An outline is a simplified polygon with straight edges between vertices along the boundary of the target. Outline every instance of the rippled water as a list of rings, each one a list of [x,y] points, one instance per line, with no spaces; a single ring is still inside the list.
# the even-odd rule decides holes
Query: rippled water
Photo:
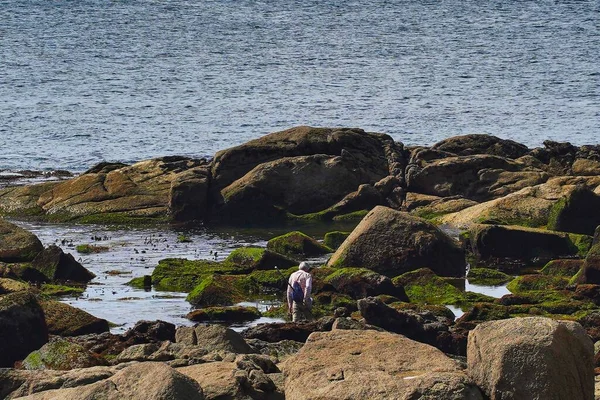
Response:
[[[537,146],[545,139],[568,140],[577,144],[596,143],[600,130],[600,4],[596,1],[387,1],[292,0],[281,2],[249,0],[158,1],[148,0],[5,0],[0,3],[0,169],[67,169],[78,172],[101,160],[130,161],[167,154],[202,156],[276,130],[302,124],[318,126],[355,126],[386,133],[408,144],[430,144],[448,136],[462,133],[485,132]]]

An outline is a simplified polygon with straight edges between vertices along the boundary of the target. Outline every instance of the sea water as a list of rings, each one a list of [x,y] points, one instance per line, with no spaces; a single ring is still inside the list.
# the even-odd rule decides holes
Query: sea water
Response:
[[[596,1],[504,1],[490,2],[454,0],[369,1],[307,0],[266,1],[250,0],[60,0],[3,0],[0,6],[0,170],[65,169],[78,173],[103,160],[128,162],[164,155],[212,156],[214,152],[272,132],[298,125],[359,127],[369,131],[384,132],[407,144],[431,144],[449,136],[468,133],[488,133],[518,141],[535,148],[547,139],[583,144],[597,143],[600,131],[600,4]]]

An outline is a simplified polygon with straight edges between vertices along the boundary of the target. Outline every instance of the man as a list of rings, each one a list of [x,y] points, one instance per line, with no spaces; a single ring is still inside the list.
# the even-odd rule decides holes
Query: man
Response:
[[[312,307],[312,299],[310,296],[312,288],[312,277],[310,273],[311,267],[305,262],[301,262],[299,266],[299,270],[291,274],[289,278],[287,291],[288,311],[292,316],[292,321],[295,322],[303,321],[312,319],[311,309]]]

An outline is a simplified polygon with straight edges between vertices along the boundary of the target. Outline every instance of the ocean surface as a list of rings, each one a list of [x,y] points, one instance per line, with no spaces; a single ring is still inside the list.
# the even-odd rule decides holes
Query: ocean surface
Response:
[[[201,157],[260,136],[297,125],[361,127],[366,130],[386,133],[407,144],[431,144],[455,134],[488,133],[536,147],[547,139],[583,144],[600,142],[600,3],[596,1],[482,1],[374,0],[370,1],[304,0],[266,1],[232,0],[4,0],[0,2],[0,170],[42,170],[63,169],[79,172],[102,160],[129,162],[157,156],[177,154]]]

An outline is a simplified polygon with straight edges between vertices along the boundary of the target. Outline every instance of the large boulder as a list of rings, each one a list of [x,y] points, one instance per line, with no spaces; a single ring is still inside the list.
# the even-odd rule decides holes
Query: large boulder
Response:
[[[407,173],[407,182],[409,191],[444,197],[460,195],[472,200],[483,201],[501,197],[526,187],[531,186],[545,182],[550,177],[546,172],[532,168],[515,161],[492,155],[479,155],[457,156],[431,160],[420,160],[418,154],[412,158]]]
[[[467,356],[468,374],[491,400],[577,399],[586,400],[594,400],[594,346],[584,329],[577,323],[538,317],[529,317],[487,322],[479,325],[469,334]]]
[[[36,256],[31,265],[35,269],[41,272],[49,281],[58,280],[63,281],[88,282],[96,276],[84,267],[69,253],[64,253],[62,249],[55,245],[50,245]]]
[[[335,330],[330,332],[318,332],[311,335],[302,349],[295,355],[287,359],[281,366],[285,376],[286,399],[365,399],[369,398],[392,399],[434,398],[439,399],[482,399],[481,393],[460,370],[458,364],[433,347],[413,341],[402,336],[385,332],[354,330]]]
[[[164,363],[156,362],[145,362],[132,365],[122,369],[109,378],[90,384],[77,387],[49,390],[23,397],[28,400],[52,400],[56,399],[69,400],[101,399],[112,400],[128,399],[133,400],[153,400],[176,399],[201,400],[205,398],[202,390],[196,381],[178,372]]]
[[[19,227],[0,218],[0,262],[20,262],[33,260],[39,252],[43,251],[43,246],[39,239],[33,234]]]
[[[308,156],[288,157],[260,164],[243,176],[222,190],[223,203],[217,210],[219,217],[237,220],[265,222],[263,218],[283,216],[282,210],[297,215],[312,213],[326,209],[333,205],[365,183],[374,183],[387,175],[387,170],[378,172],[362,168],[354,158],[319,154]]]
[[[206,161],[172,156],[142,161],[130,166],[119,164],[100,165],[72,179],[51,185],[35,185],[26,190],[5,190],[0,193],[0,212],[9,212],[13,214],[25,213],[43,216],[55,220],[77,220],[85,222],[115,223],[164,220],[169,218],[170,206],[174,206],[175,218],[196,217],[196,211],[189,211],[196,206],[202,207],[202,182],[202,172],[197,177],[192,173],[182,177],[178,175],[191,169],[206,165]]]
[[[526,265],[533,264],[543,265],[552,259],[564,258],[578,255],[578,250],[568,234],[539,229],[514,226],[488,225],[475,225],[470,232],[470,242],[474,255],[481,261],[493,265],[502,265],[506,259]]]
[[[434,225],[422,219],[383,206],[379,206],[370,211],[328,261],[328,266],[335,267],[363,267],[388,276],[396,276],[406,272],[426,266],[432,269],[437,275],[461,277],[465,275],[465,259],[464,252],[454,240],[442,232]]]
[[[516,159],[525,155],[529,152],[529,149],[524,145],[511,140],[502,139],[492,135],[482,134],[471,134],[467,135],[455,136],[441,141],[433,145],[431,149],[452,153],[461,156],[480,154],[485,154],[508,158],[512,159]]]
[[[43,309],[48,330],[50,334],[62,336],[74,336],[95,333],[109,332],[109,326],[108,321],[96,317],[82,310],[61,302],[52,300],[41,301],[42,310]]]
[[[375,171],[376,175],[388,175],[394,162],[402,163],[402,145],[396,143],[387,135],[366,132],[360,129],[334,128],[316,128],[305,126],[300,126],[283,131],[273,133],[232,148],[221,151],[216,154],[213,162],[212,173],[214,186],[212,190],[219,191],[245,175],[258,165],[283,158],[320,154],[334,156],[342,156],[342,151],[356,159],[360,166],[368,170]],[[400,164],[399,171],[403,170],[404,166]]]
[[[28,292],[17,292],[0,297],[0,368],[5,367],[12,367],[15,361],[24,359],[30,352],[39,348],[48,341],[48,332],[43,311],[35,296]]]
[[[467,228],[476,223],[486,223],[527,226],[532,227],[545,227],[548,223],[554,205],[562,198],[568,195],[578,187],[582,186],[596,192],[600,187],[600,176],[591,176],[587,177],[558,177],[549,179],[546,183],[526,188],[497,199],[492,200],[466,208],[458,212],[446,215],[440,218],[441,222],[462,228]]]
[[[281,323],[258,324],[245,330],[242,334],[245,339],[257,339],[266,342],[273,343],[283,341],[287,341],[302,342],[306,341],[310,334],[314,332],[331,330],[334,320],[333,318],[325,318],[321,320],[302,323],[291,323],[287,322]]]

